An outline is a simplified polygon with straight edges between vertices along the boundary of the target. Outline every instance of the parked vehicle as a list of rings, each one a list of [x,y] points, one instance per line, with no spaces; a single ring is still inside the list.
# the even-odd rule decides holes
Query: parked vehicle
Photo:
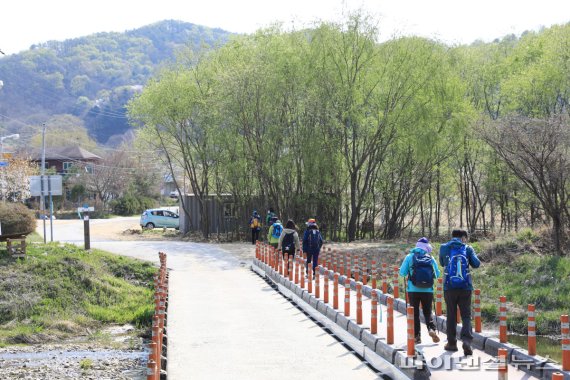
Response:
[[[159,228],[172,228],[179,229],[179,221],[180,223],[179,215],[171,211],[163,209],[146,209],[142,214],[140,218],[140,227],[145,228],[152,229],[156,227]]]

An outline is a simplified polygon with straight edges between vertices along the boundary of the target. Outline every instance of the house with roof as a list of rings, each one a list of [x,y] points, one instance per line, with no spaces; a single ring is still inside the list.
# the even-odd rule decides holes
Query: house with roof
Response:
[[[69,146],[65,147],[45,148],[45,169],[55,171],[55,173],[63,175],[67,174],[76,169],[83,170],[88,173],[92,173],[94,165],[102,161],[101,157],[78,146]],[[29,149],[31,150],[26,150],[21,154],[28,156],[32,162],[36,162],[40,168],[41,167],[42,155],[41,149]]]

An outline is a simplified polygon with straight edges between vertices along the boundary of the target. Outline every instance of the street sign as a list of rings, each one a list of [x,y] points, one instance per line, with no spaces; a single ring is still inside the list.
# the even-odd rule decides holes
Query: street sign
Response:
[[[79,212],[92,212],[94,211],[94,207],[89,207],[81,206],[83,207],[78,207],[77,210]]]
[[[43,175],[43,195],[62,195],[62,175]],[[42,196],[42,185],[41,176],[30,176],[30,188],[31,196]]]

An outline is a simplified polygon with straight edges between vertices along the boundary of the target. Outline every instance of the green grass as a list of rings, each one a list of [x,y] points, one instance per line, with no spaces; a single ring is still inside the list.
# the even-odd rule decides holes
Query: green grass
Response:
[[[570,313],[570,259],[565,257],[541,256],[530,254],[523,254],[513,257],[507,263],[485,263],[478,269],[473,271],[474,275],[474,285],[481,289],[481,294],[483,314],[488,322],[498,323],[498,308],[500,296],[506,296],[508,304],[508,322],[509,330],[518,333],[526,333],[527,319],[527,304],[534,304],[536,309],[537,335],[560,335],[560,315]]]
[[[48,244],[29,244],[27,251],[27,258],[15,260],[7,255],[5,249],[0,249],[0,344],[33,341],[33,336],[56,337],[66,337],[109,323],[132,323],[139,327],[148,327],[151,323],[153,308],[152,277],[157,269],[150,263],[115,255],[96,250],[89,253],[77,246],[68,244],[61,246],[56,243]]]

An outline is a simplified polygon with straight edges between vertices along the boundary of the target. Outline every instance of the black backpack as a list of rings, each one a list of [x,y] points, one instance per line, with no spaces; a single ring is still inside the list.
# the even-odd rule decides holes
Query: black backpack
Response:
[[[409,277],[413,285],[419,288],[429,288],[433,286],[434,282],[434,269],[432,263],[432,256],[428,254],[420,255],[418,253],[414,253],[412,260],[412,275]]]
[[[290,233],[285,233],[284,237],[282,241],[282,249],[284,252],[291,253],[291,254],[295,252],[295,245],[294,232]]]

